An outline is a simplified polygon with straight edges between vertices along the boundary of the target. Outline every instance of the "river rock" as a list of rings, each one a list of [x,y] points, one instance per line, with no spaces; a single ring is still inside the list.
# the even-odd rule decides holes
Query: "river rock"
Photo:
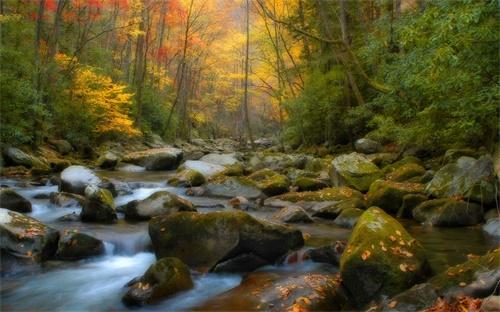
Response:
[[[226,166],[233,165],[240,163],[238,159],[237,160],[236,155],[235,153],[223,154],[210,153],[200,158],[200,162],[201,161],[222,166]]]
[[[488,220],[487,220],[486,224],[483,225],[483,230],[490,235],[494,237],[500,237],[500,218],[493,218]]]
[[[333,222],[336,225],[346,228],[353,228],[356,223],[361,215],[363,214],[364,210],[357,208],[345,208],[347,209],[343,209]]]
[[[380,143],[370,139],[366,138],[362,138],[355,141],[355,150],[360,153],[367,154],[371,154],[376,153],[382,151],[382,146]]]
[[[49,196],[49,201],[53,204],[60,207],[68,207],[78,205],[84,206],[83,205],[85,202],[85,197],[82,196],[77,194],[62,192],[52,192]]]
[[[237,256],[228,260],[220,262],[212,269],[212,272],[217,273],[242,273],[251,272],[262,266],[268,264],[268,261],[264,259],[253,253],[245,253]]]
[[[171,185],[178,186],[195,187],[203,185],[206,181],[204,175],[197,171],[192,169],[185,169],[176,173],[175,176],[169,179],[168,182]]]
[[[332,162],[332,166],[330,174],[332,185],[337,186],[345,185],[363,192],[368,190],[371,183],[381,177],[382,173],[380,169],[361,154],[354,153],[337,156]]]
[[[96,160],[96,164],[99,168],[106,169],[114,169],[117,165],[120,159],[119,158],[116,154],[110,151],[107,151],[99,157],[97,161]]]
[[[254,153],[249,160],[249,165],[253,172],[265,168],[275,171],[281,171],[287,168],[293,168],[302,169],[304,168],[307,157],[299,154],[295,155],[276,153]]]
[[[366,207],[364,201],[358,198],[350,198],[331,202],[327,202],[323,205],[317,205],[311,208],[313,212],[313,216],[326,219],[336,219],[340,215],[343,210],[350,209],[365,209]]]
[[[85,196],[86,200],[83,206],[80,216],[82,221],[85,222],[111,223],[115,221],[117,218],[113,197],[110,191],[106,189],[100,188],[94,185],[89,185],[85,190]]]
[[[478,204],[461,200],[457,200],[450,198],[443,198],[441,199],[429,200],[417,206],[413,211],[413,218],[418,221],[436,226],[459,226],[474,225],[482,221],[483,217],[483,208]]]
[[[105,250],[104,245],[102,241],[84,233],[80,233],[75,231],[63,231],[58,243],[58,246],[56,254],[56,258],[63,260],[78,260],[99,255],[104,254]]]
[[[42,169],[45,168],[50,171],[50,166],[36,157],[28,154],[24,152],[17,148],[12,147],[8,147],[3,150],[3,157],[7,166],[23,166],[27,168],[38,168]]]
[[[32,212],[32,206],[31,202],[22,196],[11,189],[7,188],[0,188],[0,207],[2,207],[14,211],[23,213]]]
[[[468,157],[461,157],[454,163],[446,165],[436,172],[433,179],[427,184],[426,191],[429,195],[436,197],[460,197],[488,205],[495,202],[496,194],[496,177],[491,156],[486,155],[476,159]]]
[[[298,206],[289,206],[284,208],[283,208],[279,211],[273,215],[273,218],[285,223],[310,223],[314,221],[311,218],[304,209]]]
[[[347,293],[339,279],[338,274],[328,271],[328,268],[324,268],[323,272],[318,271],[308,272],[298,272],[292,275],[279,272],[253,272],[245,276],[240,285],[205,302],[194,310],[201,311],[225,311],[229,307],[237,307],[243,311],[335,311],[344,309],[348,304],[348,298]]]
[[[281,194],[287,192],[290,185],[290,180],[285,175],[279,174],[271,170],[267,169],[262,169],[255,172],[248,176],[248,179],[254,183],[262,192],[268,196],[273,196]]]
[[[390,181],[378,180],[371,184],[367,196],[368,205],[379,207],[390,213],[396,214],[402,205],[403,197],[408,194],[416,194],[423,193],[425,185],[417,183],[399,183]]]
[[[165,214],[169,214],[180,211],[191,211],[196,212],[196,210],[191,202],[179,196],[167,191],[159,191],[142,200],[134,200],[125,205],[124,210],[125,218],[129,220],[148,220],[152,217]]]
[[[129,285],[129,289],[121,300],[127,305],[141,305],[154,303],[181,291],[191,289],[194,285],[188,267],[180,260],[176,258],[169,257],[160,259],[149,267],[143,276]]]
[[[297,186],[299,191],[315,191],[328,187],[327,183],[319,179],[301,176],[302,177],[299,177],[295,180],[294,185]]]
[[[352,232],[347,248],[341,258],[340,269],[343,282],[352,295],[356,303],[361,306],[379,295],[394,295],[407,289],[424,277],[428,269],[428,263],[422,246],[405,230],[403,226],[381,209],[376,207],[371,207],[362,214]]]
[[[84,195],[86,187],[90,185],[98,185],[102,183],[102,180],[91,170],[86,167],[78,165],[74,165],[76,166],[71,166],[63,170],[60,175],[61,179],[59,190],[62,192],[67,192],[82,195]]]
[[[2,253],[6,252],[18,258],[30,259],[36,261],[43,261],[52,257],[56,252],[59,235],[58,231],[47,226],[35,219],[20,213],[8,210],[0,207],[0,246]]]
[[[169,170],[176,169],[180,163],[183,157],[183,153],[180,149],[169,147],[159,148],[152,149],[136,152],[129,153],[124,156],[123,162],[129,163],[140,166],[152,171],[159,170]]]
[[[62,155],[66,155],[70,153],[73,149],[71,145],[68,141],[64,140],[48,140],[49,144],[53,146],[58,153]]]
[[[273,201],[278,200],[284,202],[292,202],[297,203],[302,201],[306,202],[337,201],[348,199],[355,198],[363,199],[363,194],[358,191],[348,187],[336,187],[326,188],[318,191],[304,192],[291,192],[266,199],[264,203],[265,205],[269,205]]]
[[[408,164],[403,164],[392,171],[386,175],[386,179],[396,182],[403,182],[411,180],[415,180],[420,178],[425,175],[426,171],[424,167],[419,164],[415,163],[406,163]]]
[[[494,208],[485,212],[484,216],[484,220],[488,220],[494,218],[500,218],[500,211],[495,208]]]
[[[329,245],[323,246],[321,247],[308,249],[304,254],[304,258],[309,259],[315,262],[328,263],[334,266],[339,266],[341,257],[346,247],[347,242],[343,241],[337,241]]]
[[[402,203],[400,209],[398,210],[397,217],[400,218],[413,218],[413,210],[419,205],[429,199],[426,196],[422,194],[407,194],[403,196]]]
[[[226,168],[223,166],[206,162],[197,160],[197,161],[193,160],[189,160],[182,164],[183,165],[179,168],[182,170],[193,170],[201,174],[207,179],[215,175],[220,174],[224,172]]]
[[[239,196],[242,196],[251,200],[254,199],[265,197],[264,193],[258,188],[250,181],[241,177],[229,177],[223,179],[220,181],[212,181],[206,185],[206,191],[204,195],[209,196],[231,198]]]
[[[149,221],[149,232],[157,258],[172,256],[178,257],[191,267],[204,271],[212,268],[218,263],[235,257],[243,253],[252,253],[271,263],[291,250],[300,248],[304,243],[301,232],[285,226],[258,220],[241,211],[201,213],[181,212],[168,215],[157,216]]]

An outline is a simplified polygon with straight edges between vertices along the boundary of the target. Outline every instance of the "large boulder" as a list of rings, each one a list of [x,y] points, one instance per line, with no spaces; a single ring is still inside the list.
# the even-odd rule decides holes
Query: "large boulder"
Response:
[[[183,157],[183,153],[180,149],[169,147],[159,148],[152,149],[136,152],[129,153],[125,155],[122,161],[128,163],[144,167],[148,170],[154,171],[157,170],[169,170],[176,169],[180,163]]]
[[[344,210],[355,209],[359,209],[363,210],[366,209],[366,205],[364,201],[358,198],[351,198],[349,199],[345,199],[337,201],[329,202],[325,202],[324,204],[312,206],[311,210],[313,211],[313,216],[326,219],[336,219]],[[347,213],[346,217],[353,216]],[[339,222],[341,221],[339,218]]]
[[[304,209],[299,206],[289,206],[283,208],[279,211],[273,215],[273,218],[285,223],[310,223],[314,221],[311,218]]]
[[[176,173],[174,177],[170,178],[168,181],[169,184],[176,186],[185,186],[194,187],[199,186],[205,183],[206,179],[204,175],[197,171],[192,169],[185,169]]]
[[[199,311],[225,311],[230,307],[236,307],[243,311],[269,311],[273,312],[282,311],[337,311],[348,307],[348,295],[336,273],[328,271],[327,265],[317,265],[320,269],[309,272],[297,272],[293,275],[280,272],[273,272],[257,271],[246,275],[240,285],[205,302],[195,309]]]
[[[238,196],[242,196],[249,199],[254,199],[261,198],[265,196],[263,192],[258,188],[257,188],[253,182],[241,177],[230,177],[217,181],[212,181],[206,185],[206,194],[204,195],[218,197],[233,198]]]
[[[97,256],[104,254],[105,250],[104,245],[102,241],[84,233],[80,233],[75,230],[71,231],[65,230],[62,234],[59,240],[56,254],[56,258],[63,260],[78,260],[90,257]]]
[[[59,190],[62,192],[74,193],[75,194],[84,195],[86,187],[90,185],[98,185],[102,183],[102,180],[91,170],[86,167],[78,165],[74,165],[76,166],[71,166],[63,170],[60,175],[60,185]]]
[[[261,169],[248,176],[249,180],[255,183],[255,184],[262,192],[268,196],[273,196],[281,194],[287,192],[289,187],[291,183],[287,176],[280,174],[268,169]]]
[[[36,157],[28,154],[24,152],[17,148],[12,147],[8,147],[3,150],[3,157],[7,166],[23,166],[27,168],[37,168],[42,169],[47,168],[50,172],[50,166]]]
[[[185,170],[193,170],[200,173],[201,174],[207,179],[215,175],[223,173],[226,169],[224,166],[203,161],[197,160],[189,160],[185,162],[184,162],[180,168],[180,169]]]
[[[243,212],[239,211],[226,212],[201,214],[190,212],[180,212],[168,215],[164,215],[153,218],[149,223],[149,232],[157,258],[168,257],[177,257],[190,266],[203,271],[211,269],[219,263],[236,257],[245,253],[251,253],[271,263],[291,250],[300,248],[304,242],[300,231],[281,225],[258,220]]]
[[[150,304],[158,301],[181,291],[191,289],[194,285],[188,268],[180,259],[169,257],[160,259],[149,267],[143,276],[135,280],[128,284],[129,288],[125,295],[121,298],[126,305],[139,305]]]
[[[339,266],[341,257],[346,248],[347,242],[343,241],[336,241],[334,243],[316,248],[312,248],[307,250],[304,254],[304,259],[309,259],[315,262],[328,263],[334,266]]]
[[[47,226],[35,219],[27,216],[23,214],[8,210],[0,207],[0,247],[2,253],[7,253],[15,257],[23,259],[30,259],[36,261],[43,261],[51,258],[56,252],[59,235],[58,231]]]
[[[210,153],[200,158],[200,162],[201,161],[222,166],[226,166],[238,164],[240,162],[239,161],[236,157],[236,153],[222,154]]]
[[[399,166],[387,174],[386,177],[389,180],[397,182],[401,182],[418,179],[425,175],[426,171],[424,167],[419,164],[415,163],[409,163]]]
[[[382,151],[382,145],[378,142],[367,138],[363,138],[355,141],[355,150],[360,153],[366,154],[370,154],[377,153],[381,151]]]
[[[483,220],[483,208],[478,204],[450,198],[444,198],[440,199],[430,200],[424,202],[413,209],[413,215],[414,219],[420,222],[437,226],[458,226],[475,225]]]
[[[403,202],[403,197],[408,194],[416,194],[423,193],[425,185],[417,183],[402,183],[380,180],[378,180],[372,183],[367,194],[367,198],[369,206],[376,206],[381,208],[390,213],[396,214],[400,208]]]
[[[371,207],[362,214],[353,230],[346,249],[341,258],[340,269],[343,282],[352,295],[356,303],[361,306],[379,295],[394,295],[407,289],[424,277],[427,273],[428,263],[422,246],[405,230],[403,226],[381,209],[376,207]]]
[[[332,162],[332,166],[330,174],[332,185],[337,186],[345,185],[356,189],[363,192],[368,190],[371,184],[382,176],[381,170],[374,164],[361,154],[354,153],[337,156]]]
[[[113,197],[110,191],[99,187],[94,185],[89,185],[85,190],[85,196],[86,200],[84,204],[81,212],[80,217],[83,222],[113,223],[117,218]]]
[[[175,194],[165,191],[159,191],[142,200],[134,200],[126,204],[124,208],[125,218],[131,220],[148,220],[155,216],[172,213],[180,211],[196,211],[196,210],[191,202]]]
[[[312,201],[316,202],[329,201],[338,201],[355,198],[363,199],[363,194],[358,191],[348,187],[342,186],[344,187],[337,187],[325,188],[321,190],[317,191],[303,192],[292,192],[272,197],[266,200],[265,204],[278,200],[285,202],[291,202]]]
[[[433,179],[427,185],[426,190],[428,194],[437,197],[460,197],[488,205],[495,202],[496,194],[496,176],[493,165],[493,161],[489,155],[485,155],[476,160],[476,159],[464,156],[459,158],[456,162],[446,165],[436,172]]]
[[[32,206],[31,202],[11,189],[7,188],[0,188],[0,207],[2,207],[13,211],[25,213],[32,211]]]
[[[107,151],[100,156],[96,162],[96,164],[99,168],[106,169],[113,169],[117,166],[120,159],[116,154],[110,151]]]

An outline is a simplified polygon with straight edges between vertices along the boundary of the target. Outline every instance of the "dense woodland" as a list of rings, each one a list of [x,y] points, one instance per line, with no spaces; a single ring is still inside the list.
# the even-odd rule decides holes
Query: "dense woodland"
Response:
[[[498,140],[498,5],[496,1],[445,0],[441,1],[381,0],[358,1],[270,0],[235,1],[212,0],[73,0],[1,0],[1,142],[17,145],[38,145],[48,138],[63,138],[78,146],[111,140],[147,137],[156,134],[168,141],[178,139],[231,137],[241,140],[260,137],[271,137],[293,147],[326,144],[330,146],[349,143],[366,135],[385,143],[416,144],[443,149],[452,146],[492,147]]]
[[[0,0],[0,311],[351,311],[498,312],[500,307],[500,158],[499,132],[500,62],[499,0]]]

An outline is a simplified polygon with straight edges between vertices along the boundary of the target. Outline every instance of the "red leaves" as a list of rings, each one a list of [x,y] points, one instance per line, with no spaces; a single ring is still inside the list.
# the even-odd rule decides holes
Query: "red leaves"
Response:
[[[461,296],[457,298],[450,302],[447,301],[441,298],[438,298],[433,307],[425,310],[425,312],[469,312],[480,311],[481,306],[482,302],[482,299],[476,299],[474,298]]]

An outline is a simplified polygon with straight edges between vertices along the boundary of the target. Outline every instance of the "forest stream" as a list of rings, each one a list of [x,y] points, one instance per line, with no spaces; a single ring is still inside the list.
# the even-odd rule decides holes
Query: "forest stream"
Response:
[[[150,244],[146,222],[131,223],[124,220],[120,213],[118,223],[110,225],[83,223],[79,221],[66,222],[56,221],[59,217],[73,212],[78,213],[81,208],[77,205],[63,208],[51,204],[48,199],[41,199],[58,190],[58,186],[49,184],[42,186],[23,186],[28,181],[3,178],[1,182],[31,201],[34,210],[29,215],[58,230],[75,229],[104,241],[106,250],[104,255],[74,262],[48,261],[40,267],[15,267],[3,278],[1,288],[3,310],[36,310],[47,311],[92,310],[110,311],[127,309],[120,300],[126,290],[125,284],[143,273],[155,260]],[[259,308],[251,293],[261,286],[259,282],[234,290],[242,280],[242,274],[201,273],[192,272],[195,287],[155,304],[142,307],[142,311],[191,310],[253,310]],[[465,261],[467,254],[484,254],[495,245],[495,240],[483,232],[480,226],[455,228],[425,227],[413,221],[401,220],[407,229],[426,249],[432,268],[439,273],[448,267]],[[141,200],[160,190],[173,192],[192,201],[201,213],[222,210],[232,210],[225,199],[210,197],[193,197],[185,195],[186,188],[169,186],[165,181],[165,176],[171,176],[175,172],[143,172],[97,171],[101,177],[116,178],[135,186],[131,194],[117,196],[114,200],[117,207],[133,200]],[[259,279],[277,281],[286,277],[292,277],[305,272],[322,274],[339,271],[337,267],[300,259],[300,250],[296,259],[281,265],[265,266],[252,273]],[[332,224],[327,220],[317,220],[313,223],[296,225],[305,233],[309,234],[304,249],[348,239],[351,231]],[[248,212],[258,219],[271,220],[275,207]]]

